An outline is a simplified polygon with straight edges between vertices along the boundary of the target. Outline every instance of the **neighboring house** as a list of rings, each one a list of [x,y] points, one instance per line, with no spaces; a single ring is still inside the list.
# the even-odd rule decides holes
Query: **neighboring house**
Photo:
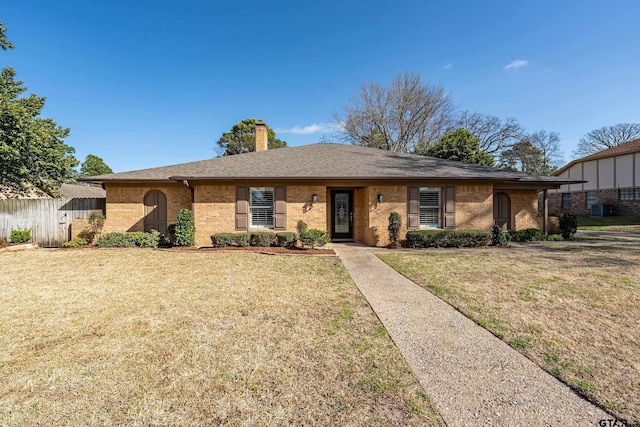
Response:
[[[548,194],[549,213],[553,215],[560,215],[567,212],[577,215],[591,215],[592,205],[612,205],[616,215],[640,215],[640,138],[615,147],[575,160],[558,170],[555,174],[559,178],[575,180],[584,182],[562,185],[558,190],[550,190]]]
[[[170,166],[84,178],[88,182],[102,183],[107,193],[105,232],[146,231],[154,229],[164,232],[168,223],[176,219],[180,208],[193,209],[197,245],[211,245],[210,234],[222,232],[245,232],[253,230],[295,231],[298,220],[303,219],[310,227],[329,231],[333,240],[353,240],[370,245],[385,245],[388,241],[388,217],[393,210],[401,214],[404,232],[414,229],[468,229],[489,230],[495,220],[505,228],[518,229],[544,226],[544,215],[539,217],[537,207],[537,191],[555,188],[572,181],[562,178],[540,176],[416,155],[396,153],[377,149],[341,144],[313,144],[304,146],[266,150],[266,126],[258,122],[256,130],[257,152],[248,153]]]

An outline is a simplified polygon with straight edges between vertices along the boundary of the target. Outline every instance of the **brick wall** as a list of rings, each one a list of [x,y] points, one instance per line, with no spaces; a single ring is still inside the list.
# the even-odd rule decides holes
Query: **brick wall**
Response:
[[[191,209],[191,190],[184,185],[171,183],[154,185],[138,185],[111,183],[106,183],[106,218],[103,230],[104,233],[111,232],[144,231],[144,195],[151,190],[159,190],[165,194],[167,201],[167,222],[169,223],[175,220],[180,209]]]
[[[519,230],[530,228],[535,228],[542,229],[543,225],[543,217],[538,214],[538,194],[537,190],[510,190],[505,192],[511,197],[511,204],[512,220],[511,218],[512,229]]]
[[[568,212],[578,216],[591,216],[591,210],[585,208],[585,192],[582,191],[578,192],[571,192],[571,209],[568,211],[562,209],[562,193],[550,193],[548,198],[549,200],[549,214],[560,216],[565,213]],[[618,190],[612,190],[602,190],[596,191],[597,195],[596,200],[596,204],[609,204],[615,206],[615,215],[628,216],[640,216],[640,201],[618,201]]]
[[[400,214],[402,221],[402,226],[400,236],[403,240],[407,230],[407,203],[408,191],[406,185],[397,185],[393,186],[372,186],[367,188],[368,192],[367,197],[369,222],[367,225],[366,239],[361,242],[371,245],[385,246],[389,243],[388,234],[389,214],[394,211]],[[378,203],[378,194],[382,194],[383,198],[383,203]]]
[[[455,209],[456,215],[456,229],[479,230],[489,230],[493,222],[493,185],[486,185],[484,186],[456,186],[456,205]]]

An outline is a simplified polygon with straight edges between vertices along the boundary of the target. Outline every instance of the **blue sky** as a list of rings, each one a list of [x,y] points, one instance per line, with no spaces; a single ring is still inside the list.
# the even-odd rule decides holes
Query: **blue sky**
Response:
[[[59,1],[22,0],[4,3],[0,16],[16,49],[0,53],[0,67],[13,66],[31,93],[48,97],[44,113],[72,131],[66,142],[76,149],[76,156],[81,162],[88,153],[98,155],[117,172],[198,160],[214,157],[217,138],[240,120],[251,117],[264,119],[291,146],[333,139],[333,117],[365,81],[387,84],[398,72],[418,72],[426,83],[444,86],[459,109],[515,118],[529,131],[543,130],[559,132],[565,161],[569,161],[580,137],[592,129],[623,122],[640,122],[640,2],[630,1],[403,1],[193,1],[170,2],[161,0]]]

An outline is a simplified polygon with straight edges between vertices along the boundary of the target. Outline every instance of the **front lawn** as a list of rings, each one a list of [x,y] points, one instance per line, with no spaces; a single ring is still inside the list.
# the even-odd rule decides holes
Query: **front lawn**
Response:
[[[594,217],[586,216],[580,216],[578,219],[578,230],[602,231],[640,233],[640,217],[626,216]]]
[[[334,258],[278,256],[270,255],[134,249],[40,250],[0,254],[0,379],[0,425],[409,425],[442,424],[415,378],[342,265]]]
[[[432,250],[379,254],[381,259],[415,282],[423,286],[502,339],[585,396],[620,417],[640,422],[640,254],[635,240],[614,242],[547,242],[504,249],[496,248],[469,250]]]

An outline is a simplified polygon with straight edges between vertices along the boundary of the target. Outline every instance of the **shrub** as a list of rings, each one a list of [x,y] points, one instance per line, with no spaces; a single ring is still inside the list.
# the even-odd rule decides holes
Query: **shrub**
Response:
[[[297,234],[293,232],[282,232],[276,234],[276,242],[277,246],[281,247],[290,248],[295,248],[297,243]]]
[[[547,238],[541,230],[534,228],[529,228],[517,231],[513,230],[508,230],[512,241],[518,242],[522,242],[541,241],[547,240]]]
[[[234,234],[230,233],[216,233],[211,236],[212,246],[220,248],[229,246],[233,245],[234,241]]]
[[[413,248],[421,248],[434,247],[438,248],[447,247],[480,247],[487,246],[491,240],[491,233],[484,231],[450,230],[414,230],[407,232],[406,238],[407,246]]]
[[[325,245],[331,240],[328,232],[317,229],[306,229],[300,236],[300,240],[303,246],[310,246],[311,248],[320,247]]]
[[[307,224],[303,220],[299,220],[297,224],[298,238],[303,246],[304,247],[309,247],[314,248],[317,246],[323,246],[329,242],[330,237],[328,232],[317,229],[308,229]]]
[[[394,211],[390,213],[388,221],[389,221],[388,230],[389,238],[390,242],[390,246],[396,248],[400,247],[399,237],[400,229],[402,224],[402,220],[400,214]]]
[[[28,229],[24,228],[18,228],[16,229],[11,229],[10,236],[11,242],[16,243],[22,243],[27,242],[31,240],[31,228]]]
[[[73,239],[63,244],[64,247],[75,247],[82,246],[90,244],[89,243],[86,239],[80,236],[78,236]]]
[[[270,232],[251,232],[250,235],[249,242],[250,246],[264,247],[268,247],[275,243],[276,238],[274,233]]]
[[[250,240],[250,235],[247,233],[216,233],[211,235],[212,245],[216,247],[241,246],[242,247],[249,246]]]
[[[508,235],[500,225],[494,224],[491,231],[491,246],[506,246],[509,241]]]
[[[88,222],[96,231],[102,228],[104,224],[105,218],[104,213],[100,210],[96,210],[90,214]]]
[[[547,236],[547,240],[552,241],[563,241],[564,239],[562,235],[558,234],[554,234]]]
[[[195,236],[195,230],[194,219],[192,211],[187,209],[181,209],[177,217],[176,221],[168,225],[167,232],[168,237],[172,244],[176,246],[191,246],[194,244]]]
[[[569,213],[565,213],[559,220],[559,226],[562,236],[564,240],[568,240],[572,238],[575,234],[577,230],[578,222],[577,217]]]
[[[98,240],[96,244],[99,248],[122,247],[157,247],[159,243],[161,235],[158,231],[154,230],[148,233],[142,232],[129,232],[121,233],[115,232],[102,235]]]

